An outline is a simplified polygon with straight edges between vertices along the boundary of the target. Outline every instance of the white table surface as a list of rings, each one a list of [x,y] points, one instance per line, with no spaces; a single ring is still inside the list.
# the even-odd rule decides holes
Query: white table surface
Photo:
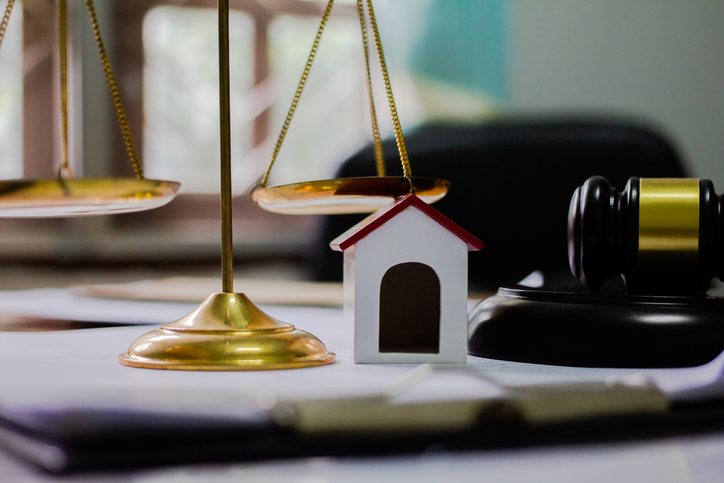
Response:
[[[306,370],[241,373],[209,373],[142,370],[120,366],[116,358],[137,337],[155,327],[135,326],[39,333],[0,332],[0,404],[82,404],[101,407],[114,404],[145,405],[174,400],[191,387],[208,396],[187,399],[181,403],[200,408],[212,400],[223,409],[224,398],[253,401],[259,391],[273,391],[282,398],[305,398],[323,394],[327,397],[375,394],[388,382],[409,370],[412,366],[354,365],[345,355],[341,323],[341,309],[267,307],[268,313],[318,335],[339,357],[338,364]],[[356,482],[469,482],[477,481],[592,482],[697,482],[724,481],[724,433],[633,442],[448,453],[433,448],[421,455],[382,457],[313,458],[217,465],[204,465],[58,477],[44,473],[0,450],[0,482],[91,481],[124,482],[293,482],[308,483],[345,481]],[[431,380],[427,395],[444,387],[446,392],[464,396],[488,394],[491,389],[467,371],[479,372],[509,384],[522,384],[597,380],[640,372],[657,381],[666,391],[704,384],[721,374],[724,357],[700,368],[644,371],[570,368],[501,362],[472,357],[464,367],[450,368],[457,376]],[[115,312],[127,310],[129,319],[138,321],[146,304],[120,307],[117,301],[109,305]],[[165,305],[171,321],[194,307],[186,304]],[[159,311],[153,310],[155,324]]]

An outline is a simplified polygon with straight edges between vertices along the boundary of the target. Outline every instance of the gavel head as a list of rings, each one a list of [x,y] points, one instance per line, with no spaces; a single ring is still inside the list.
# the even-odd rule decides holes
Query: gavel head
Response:
[[[724,254],[724,218],[722,197],[716,195],[711,181],[685,178],[670,179],[630,178],[624,190],[620,193],[601,177],[591,177],[575,191],[571,201],[568,219],[568,256],[572,272],[591,290],[599,289],[608,278],[622,273],[628,292],[652,294],[688,294],[708,291],[713,276],[722,278]]]

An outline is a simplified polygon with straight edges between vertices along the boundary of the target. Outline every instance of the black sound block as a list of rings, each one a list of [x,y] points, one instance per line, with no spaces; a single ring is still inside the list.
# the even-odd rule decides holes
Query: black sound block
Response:
[[[519,286],[499,289],[497,293],[481,301],[470,313],[468,323],[468,354],[482,357],[532,363],[586,367],[643,368],[698,366],[711,361],[724,350],[724,295],[715,291],[695,296],[628,295],[622,287],[591,293],[581,285],[562,289],[530,288]]]

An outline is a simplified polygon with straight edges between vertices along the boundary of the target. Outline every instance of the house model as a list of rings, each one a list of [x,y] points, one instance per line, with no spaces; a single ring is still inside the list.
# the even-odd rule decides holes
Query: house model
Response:
[[[483,243],[412,193],[399,199],[390,206],[379,210],[331,242],[331,248],[344,252],[344,312],[349,348],[356,363],[390,363],[465,362],[467,345],[467,252],[481,250]]]

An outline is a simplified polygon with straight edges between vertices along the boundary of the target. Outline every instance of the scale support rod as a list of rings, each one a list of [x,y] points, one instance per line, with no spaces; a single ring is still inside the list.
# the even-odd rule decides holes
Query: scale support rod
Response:
[[[222,242],[222,290],[226,293],[233,293],[233,229],[231,185],[231,147],[230,100],[229,47],[229,0],[219,0],[217,5],[219,28],[219,76],[220,98],[220,150],[221,172],[221,220]]]

